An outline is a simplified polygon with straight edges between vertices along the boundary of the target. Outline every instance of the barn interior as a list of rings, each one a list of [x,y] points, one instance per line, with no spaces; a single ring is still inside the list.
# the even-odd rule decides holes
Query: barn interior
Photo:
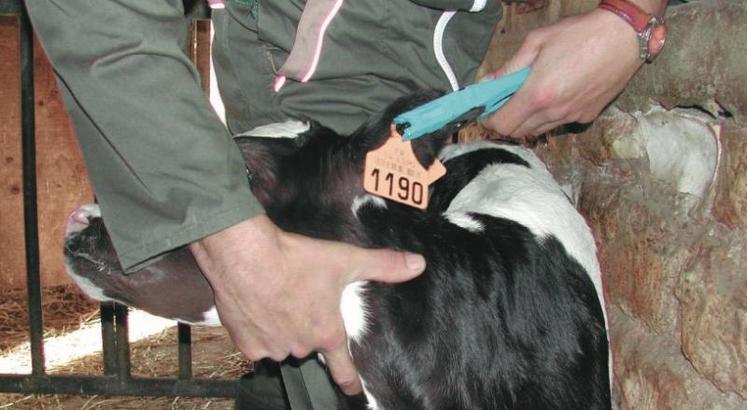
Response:
[[[644,65],[622,94],[590,125],[556,129],[530,143],[592,227],[604,274],[613,358],[613,398],[616,409],[744,409],[747,403],[747,116],[747,2],[723,0],[671,1],[666,16],[669,33],[666,47],[654,62]],[[34,137],[35,207],[38,242],[36,259],[29,259],[27,214],[29,210],[24,174],[22,85],[24,26],[20,1],[1,1],[0,16],[0,201],[0,386],[17,385],[1,379],[7,374],[32,375],[32,344],[29,326],[29,269],[39,271],[38,291],[46,373],[53,375],[103,375],[108,370],[102,350],[101,324],[112,309],[86,299],[66,277],[61,249],[66,217],[78,205],[94,201],[84,164],[50,66],[39,43],[32,43]],[[177,378],[184,375],[178,363],[185,339],[191,348],[189,378],[235,380],[252,368],[233,347],[224,329],[194,327],[186,337],[175,323],[132,310],[128,316],[130,375],[143,378]],[[478,76],[497,70],[516,51],[530,30],[595,8],[596,0],[504,0],[504,12]],[[230,397],[143,396],[91,395],[12,392],[0,387],[0,409],[73,408],[233,409]],[[188,52],[204,77],[209,78],[210,25],[202,10],[196,10]],[[476,124],[460,132],[461,141],[496,137]]]

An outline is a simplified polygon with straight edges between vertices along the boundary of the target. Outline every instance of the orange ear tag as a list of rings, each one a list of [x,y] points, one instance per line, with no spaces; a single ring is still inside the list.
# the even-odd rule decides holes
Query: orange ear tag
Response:
[[[384,145],[377,149],[367,153],[365,162],[364,175],[364,189],[369,193],[420,209],[427,209],[429,197],[428,186],[446,174],[446,169],[437,158],[427,170],[420,164],[414,154],[411,141],[404,141],[393,125],[390,135]]]

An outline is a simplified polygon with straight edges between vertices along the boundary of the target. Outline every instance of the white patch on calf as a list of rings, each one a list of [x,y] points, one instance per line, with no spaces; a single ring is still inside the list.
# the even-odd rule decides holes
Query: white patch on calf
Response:
[[[194,321],[186,320],[182,318],[178,317],[170,317],[169,319],[185,324],[192,325],[203,326],[218,327],[222,326],[217,310],[214,305],[212,308],[202,313],[203,318],[202,320]]]
[[[351,210],[353,214],[357,217],[358,210],[364,205],[368,205],[377,207],[382,208],[387,208],[386,201],[382,198],[377,196],[371,195],[365,194],[367,195],[359,195],[354,198],[351,206]]]
[[[482,232],[484,228],[483,224],[479,222],[470,216],[464,213],[458,213],[448,213],[444,215],[450,222],[467,230],[471,232],[476,233]]]
[[[287,121],[283,122],[273,123],[257,127],[243,133],[237,135],[234,137],[254,137],[277,138],[296,138],[301,134],[310,130],[310,123],[299,121]]]
[[[68,218],[65,233],[65,237],[73,233],[80,232],[88,226],[91,218],[101,217],[100,207],[95,204],[87,204],[81,206],[73,211]]]
[[[483,148],[502,149],[518,155],[529,164],[530,168],[515,164],[495,164],[485,167],[452,201],[445,215],[473,212],[514,220],[527,228],[540,239],[552,235],[562,243],[566,250],[586,271],[594,285],[603,308],[606,325],[607,321],[600,269],[596,256],[596,246],[587,223],[576,210],[544,165],[531,150],[519,146],[495,144],[484,141],[477,143],[446,151],[445,156],[451,158]]]
[[[504,145],[488,141],[482,140],[473,143],[463,144],[453,144],[445,146],[441,151],[438,156],[441,161],[444,162],[456,157],[475,151],[483,149],[496,149],[503,148]]]
[[[200,325],[218,327],[223,325],[218,314],[218,311],[214,305],[209,311],[203,312],[203,320],[196,323]]]
[[[344,325],[348,338],[357,343],[360,341],[367,329],[367,315],[366,308],[363,303],[362,295],[366,281],[357,281],[346,286],[342,293],[340,308]]]
[[[121,301],[116,300],[105,295],[102,289],[97,286],[91,281],[84,277],[77,275],[72,268],[66,263],[66,269],[69,275],[75,282],[78,287],[89,297],[97,301],[102,302],[116,302],[121,303]]]
[[[361,378],[361,382],[364,393],[367,399],[367,406],[369,410],[379,410],[380,408],[377,402],[367,388],[365,381]]]

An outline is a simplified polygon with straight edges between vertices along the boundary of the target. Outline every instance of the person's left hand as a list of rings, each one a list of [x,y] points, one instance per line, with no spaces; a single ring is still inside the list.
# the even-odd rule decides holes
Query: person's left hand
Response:
[[[537,136],[563,124],[575,122],[590,123],[619,94],[643,62],[638,55],[638,45],[636,33],[624,20],[609,11],[598,9],[586,14],[565,19],[555,24],[530,32],[519,50],[499,71],[487,77],[493,79],[531,65],[531,73],[524,85],[509,101],[505,106],[483,121],[484,126],[501,134],[521,141],[528,136]]]

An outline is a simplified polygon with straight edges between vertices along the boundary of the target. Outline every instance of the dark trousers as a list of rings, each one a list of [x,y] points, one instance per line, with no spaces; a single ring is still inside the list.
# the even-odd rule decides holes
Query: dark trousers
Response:
[[[269,360],[265,360],[255,365],[255,372],[246,375],[240,380],[236,403],[236,410],[278,410],[282,409],[299,410],[329,410],[340,409],[365,408],[365,398],[362,394],[354,397],[347,397],[334,385],[325,368],[313,355],[303,360],[291,358],[279,364]]]

